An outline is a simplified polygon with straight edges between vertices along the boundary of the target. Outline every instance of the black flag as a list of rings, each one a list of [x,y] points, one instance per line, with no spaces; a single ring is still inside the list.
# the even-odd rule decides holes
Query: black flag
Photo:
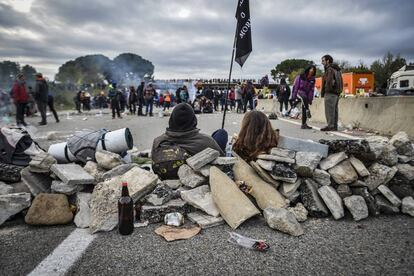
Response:
[[[239,0],[236,13],[237,25],[237,29],[236,34],[237,38],[236,43],[236,54],[235,61],[242,67],[252,50],[251,31],[251,26],[249,6],[249,0]]]

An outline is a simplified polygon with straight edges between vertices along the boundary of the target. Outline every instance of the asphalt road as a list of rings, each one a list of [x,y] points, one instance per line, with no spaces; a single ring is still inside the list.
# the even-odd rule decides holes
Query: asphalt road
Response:
[[[346,218],[336,221],[332,218],[324,219],[310,219],[302,224],[306,233],[300,237],[293,237],[268,228],[263,218],[253,218],[242,225],[236,232],[254,238],[265,239],[272,248],[266,253],[248,250],[227,242],[230,227],[224,225],[204,230],[192,239],[168,243],[153,232],[161,223],[142,228],[136,228],[131,236],[120,236],[116,230],[108,233],[99,233],[80,258],[65,274],[70,275],[191,275],[201,274],[214,275],[220,274],[239,275],[257,274],[263,275],[412,275],[414,268],[414,219],[405,215],[372,217],[360,222],[354,222],[348,214]],[[60,244],[77,228],[73,225],[46,227],[34,227],[26,225],[20,215],[17,218],[0,226],[0,275],[25,275],[31,272]],[[56,131],[62,140],[70,134],[77,130],[105,127],[111,129],[130,127],[134,137],[134,144],[140,149],[150,148],[153,139],[164,131],[168,123],[168,118],[148,118],[127,116],[123,119],[112,120],[109,115],[97,116],[81,116],[61,117],[61,123],[57,124],[51,121],[46,127],[37,127],[35,135],[44,148],[57,141],[48,141],[44,139],[48,131]],[[323,138],[327,139],[340,138],[334,135],[311,130],[301,130],[297,125],[278,120],[271,123],[284,135],[316,140]],[[221,114],[199,115],[199,128],[206,133],[211,133],[221,126]],[[242,115],[231,113],[227,115],[226,128],[230,134],[238,132]],[[35,124],[37,118],[27,120]],[[68,256],[73,253],[68,249]]]

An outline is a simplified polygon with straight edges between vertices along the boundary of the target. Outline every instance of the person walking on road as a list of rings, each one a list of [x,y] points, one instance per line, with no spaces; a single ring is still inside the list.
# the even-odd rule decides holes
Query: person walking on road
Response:
[[[254,110],[255,109],[254,102],[254,89],[253,85],[251,81],[248,81],[246,86],[245,89],[245,100],[244,113],[246,113],[247,109],[247,104],[249,104],[250,110]]]
[[[283,111],[283,105],[285,106],[285,110],[288,111],[288,106],[289,100],[291,93],[289,85],[286,82],[285,78],[280,79],[280,83],[276,90],[276,95],[279,102],[280,112],[282,116],[284,116]]]
[[[313,128],[307,125],[307,119],[311,117],[311,114],[309,109],[309,105],[312,105],[314,94],[315,80],[316,68],[313,64],[305,69],[304,73],[301,74],[296,77],[293,88],[292,99],[299,99],[302,103],[302,124],[301,129],[311,129]],[[286,108],[288,102],[286,99]]]
[[[48,102],[48,93],[49,95],[48,89],[48,85],[46,81],[41,73],[37,73],[36,76],[35,97],[38,109],[41,114],[41,122],[37,123],[40,125],[46,125],[47,123],[46,114],[46,110]]]
[[[144,91],[145,83],[143,80],[137,88],[137,100],[138,110],[137,115],[139,116],[143,116],[143,106],[145,102],[144,97]]]
[[[57,124],[58,123],[60,122],[60,121],[57,113],[54,107],[54,97],[53,95],[49,93],[48,96],[48,103],[47,103],[50,110],[53,114]]]
[[[242,87],[241,88],[240,83],[237,84],[235,91],[235,99],[237,107],[236,108],[236,112],[239,113],[243,112],[243,104]]]
[[[120,101],[122,96],[122,92],[117,90],[117,85],[116,83],[112,83],[112,87],[110,87],[108,94],[110,101],[112,112],[112,119],[115,119],[115,113],[118,117],[118,118],[122,119],[122,117],[120,114]]]
[[[342,91],[343,87],[342,88],[343,83],[340,69],[338,65],[333,63],[333,59],[331,55],[326,55],[322,57],[322,64],[325,70],[324,74],[322,78],[322,82],[321,97],[325,98],[324,102],[325,104],[325,114],[327,122],[327,126],[321,129],[321,131],[338,131],[338,107],[339,97]]]
[[[156,94],[156,92],[154,88],[153,87],[152,83],[148,83],[150,84],[144,89],[144,96],[146,107],[146,111],[145,116],[148,116],[148,113],[152,118],[153,114],[153,108],[154,98]]]
[[[130,87],[129,100],[129,106],[130,114],[134,114],[134,116],[136,112],[137,94],[134,87],[132,86]]]
[[[17,126],[27,126],[26,121],[25,123],[24,116],[25,112],[27,103],[29,98],[26,89],[25,83],[25,79],[24,75],[20,73],[21,74],[18,74],[15,82],[12,88],[12,97],[14,101],[16,108],[16,122]]]

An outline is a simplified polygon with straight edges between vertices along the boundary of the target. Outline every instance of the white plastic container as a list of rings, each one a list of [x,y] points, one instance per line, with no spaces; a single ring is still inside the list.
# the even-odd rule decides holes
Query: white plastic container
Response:
[[[71,153],[67,147],[67,143],[65,142],[61,142],[63,143],[54,144],[49,147],[48,152],[50,154],[59,162],[57,163],[68,163],[76,161],[76,157]]]
[[[133,140],[132,135],[130,132],[129,128],[122,128],[124,129],[120,129],[113,131],[109,132],[104,135],[103,134],[102,140],[98,141],[97,148],[97,150],[104,150],[116,153],[119,153],[132,149],[133,145]]]

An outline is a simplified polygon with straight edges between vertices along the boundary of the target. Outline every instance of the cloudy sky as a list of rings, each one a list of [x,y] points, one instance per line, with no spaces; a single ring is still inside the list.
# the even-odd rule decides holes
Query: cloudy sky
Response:
[[[0,0],[0,60],[10,60],[32,65],[52,79],[61,64],[82,55],[103,54],[111,58],[125,52],[136,53],[154,63],[156,78],[219,77],[225,78],[228,74],[236,21],[234,17],[237,0],[112,0]],[[414,0],[409,0],[250,0],[253,51],[242,70],[235,62],[233,77],[261,77],[282,60],[289,58],[300,58],[311,59],[318,63],[322,54],[329,53],[336,59],[346,60],[354,64],[361,60],[368,64],[381,57],[388,51],[399,53],[408,60],[414,61]]]

